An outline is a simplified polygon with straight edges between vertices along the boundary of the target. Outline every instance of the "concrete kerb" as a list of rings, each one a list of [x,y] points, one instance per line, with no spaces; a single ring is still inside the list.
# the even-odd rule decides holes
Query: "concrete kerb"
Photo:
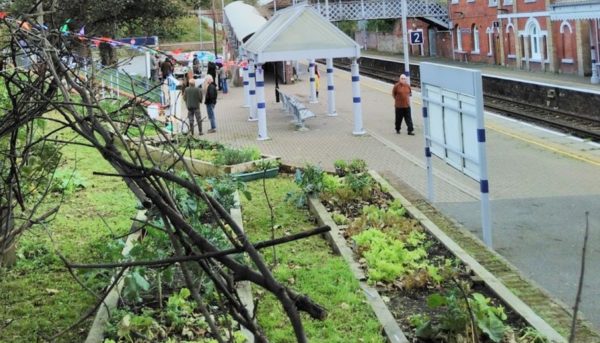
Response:
[[[92,326],[84,343],[100,343],[104,341],[104,332],[110,316],[110,312],[116,309],[121,292],[124,286],[124,278],[122,277],[117,284],[106,297],[103,303],[99,308],[94,319]],[[136,229],[146,220],[145,210],[139,210],[136,216],[136,222],[133,223],[131,229],[131,233],[128,237],[121,254],[124,256],[133,248],[133,242],[138,239],[141,233],[141,232]]]
[[[552,342],[561,343],[566,343],[566,339],[540,317],[527,305],[513,293],[498,279],[480,264],[446,234],[414,205],[394,188],[380,175],[374,171],[369,171],[370,175],[386,189],[393,197],[401,202],[411,216],[416,219],[449,250],[457,257],[459,258],[477,274],[496,295],[500,298],[534,328],[547,338]]]
[[[241,281],[236,284],[236,289],[239,296],[246,309],[250,314],[254,313],[254,303],[251,291],[251,285],[249,281]],[[243,231],[243,220],[242,216],[241,205],[238,190],[234,194],[234,205],[230,212],[233,219],[239,226]],[[255,339],[253,334],[248,330],[242,326],[242,333],[246,338],[248,343],[254,343]]]
[[[394,317],[388,309],[378,291],[367,284],[365,275],[362,269],[354,259],[354,255],[331,216],[317,198],[312,197],[308,199],[309,210],[316,215],[319,225],[327,225],[331,228],[330,232],[324,234],[331,246],[334,252],[341,255],[347,263],[358,282],[366,297],[367,301],[373,310],[384,330],[389,342],[394,343],[409,343],[409,342]]]

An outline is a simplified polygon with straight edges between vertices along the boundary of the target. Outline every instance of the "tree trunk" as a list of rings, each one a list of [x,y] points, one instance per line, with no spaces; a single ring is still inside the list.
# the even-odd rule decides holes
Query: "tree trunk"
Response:
[[[10,233],[14,227],[14,220],[9,212],[7,208],[0,208],[0,237],[8,238],[9,239],[5,242],[0,243],[0,267],[9,267],[13,266],[16,262],[16,241],[10,237]],[[6,216],[11,216],[7,219]]]

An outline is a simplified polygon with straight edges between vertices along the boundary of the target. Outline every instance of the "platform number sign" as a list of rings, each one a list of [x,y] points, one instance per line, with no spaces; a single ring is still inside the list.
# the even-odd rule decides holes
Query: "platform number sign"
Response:
[[[410,44],[413,45],[420,45],[424,43],[423,40],[423,32],[422,30],[416,31],[411,31],[413,30],[409,31],[410,37]]]

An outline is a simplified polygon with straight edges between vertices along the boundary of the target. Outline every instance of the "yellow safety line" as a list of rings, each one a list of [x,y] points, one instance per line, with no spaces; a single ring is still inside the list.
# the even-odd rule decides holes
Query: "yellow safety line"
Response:
[[[486,127],[492,130],[510,137],[538,146],[556,153],[562,155],[578,160],[589,163],[596,166],[600,166],[600,160],[596,160],[591,158],[556,148],[538,141],[515,134],[499,128],[497,126],[486,124]],[[386,94],[390,91],[365,83],[361,84],[368,87]],[[422,105],[421,101],[412,100],[412,102],[418,105]]]
[[[547,144],[519,135],[507,131],[499,128],[497,126],[486,124],[486,126],[490,129],[510,137],[538,146],[556,153],[562,155],[578,160],[589,163],[596,166],[600,166],[600,160],[597,160],[561,149],[553,147]]]

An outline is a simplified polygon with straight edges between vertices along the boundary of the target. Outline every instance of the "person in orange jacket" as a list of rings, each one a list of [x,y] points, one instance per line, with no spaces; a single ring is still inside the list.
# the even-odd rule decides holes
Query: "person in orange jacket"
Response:
[[[406,75],[402,74],[399,78],[399,81],[394,85],[392,93],[395,101],[395,127],[396,133],[400,133],[401,126],[403,118],[406,123],[408,131],[408,135],[414,135],[414,129],[411,115],[410,100],[410,96],[412,95],[412,91],[410,86]]]

